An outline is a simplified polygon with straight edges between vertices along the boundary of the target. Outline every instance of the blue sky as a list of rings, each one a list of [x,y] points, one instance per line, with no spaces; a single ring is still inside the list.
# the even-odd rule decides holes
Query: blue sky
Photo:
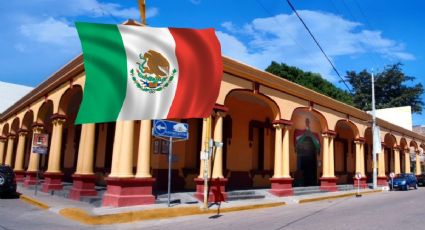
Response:
[[[168,27],[215,28],[222,45],[223,54],[263,70],[273,60],[290,64],[305,70],[321,73],[323,77],[343,87],[327,62],[284,0],[147,0],[147,22],[149,26],[160,27]],[[348,70],[376,69],[381,70],[387,64],[402,62],[406,73],[417,78],[416,82],[423,82],[425,78],[425,26],[425,15],[421,11],[425,6],[423,1],[405,1],[327,0],[313,1],[291,0],[342,75]],[[0,80],[35,87],[81,52],[80,45],[74,25],[74,21],[82,21],[104,23],[120,23],[131,17],[140,21],[137,0],[110,1],[106,0],[18,0],[0,2],[0,61],[1,65]],[[414,115],[413,124],[425,124],[425,115]]]

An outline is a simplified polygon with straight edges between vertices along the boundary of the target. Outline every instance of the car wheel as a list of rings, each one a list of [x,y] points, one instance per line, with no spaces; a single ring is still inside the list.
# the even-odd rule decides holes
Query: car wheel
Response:
[[[407,191],[409,190],[409,185],[405,185],[404,190]]]
[[[0,186],[4,185],[6,181],[6,180],[5,176],[1,173],[0,174]]]

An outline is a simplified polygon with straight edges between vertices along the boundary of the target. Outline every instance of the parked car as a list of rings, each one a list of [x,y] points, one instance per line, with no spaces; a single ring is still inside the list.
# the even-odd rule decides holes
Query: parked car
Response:
[[[1,197],[6,196],[12,196],[16,194],[16,184],[15,175],[12,168],[10,166],[6,165],[0,165],[0,195]]]
[[[418,184],[420,186],[425,186],[425,173],[421,173],[423,174],[417,176]]]
[[[412,173],[403,173],[401,174],[397,174],[393,179],[392,181],[390,178],[389,182],[389,186],[391,190],[394,189],[401,189],[406,191],[409,190],[410,187],[414,187],[416,190],[418,186],[418,182],[416,176]]]

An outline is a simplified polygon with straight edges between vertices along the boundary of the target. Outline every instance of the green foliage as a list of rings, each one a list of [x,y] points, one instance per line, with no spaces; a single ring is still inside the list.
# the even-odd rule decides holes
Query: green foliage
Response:
[[[411,106],[413,113],[421,114],[424,104],[421,99],[421,95],[424,91],[422,84],[418,84],[411,86],[406,85],[406,82],[413,82],[416,77],[406,76],[403,72],[400,63],[387,66],[382,72],[377,73],[375,76],[375,100],[376,108],[379,109],[404,106]],[[350,83],[353,88],[353,100],[356,107],[365,110],[371,110],[371,74],[365,70],[358,73],[354,71],[348,71],[347,73],[346,80]]]
[[[298,84],[304,86],[317,92],[328,96],[336,100],[340,101],[349,105],[354,105],[352,96],[348,92],[337,87],[330,82],[324,79],[318,74],[304,71],[296,67],[289,66],[283,63],[279,64],[273,61],[270,66],[266,67],[266,71]]]

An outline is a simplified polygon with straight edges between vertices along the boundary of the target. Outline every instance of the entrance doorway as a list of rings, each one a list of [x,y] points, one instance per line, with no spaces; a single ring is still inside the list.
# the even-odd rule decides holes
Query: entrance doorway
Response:
[[[296,151],[297,155],[297,171],[295,177],[296,182],[296,186],[313,186],[318,185],[317,178],[317,165],[316,148],[313,140],[310,136],[306,136],[303,140],[297,143]]]

